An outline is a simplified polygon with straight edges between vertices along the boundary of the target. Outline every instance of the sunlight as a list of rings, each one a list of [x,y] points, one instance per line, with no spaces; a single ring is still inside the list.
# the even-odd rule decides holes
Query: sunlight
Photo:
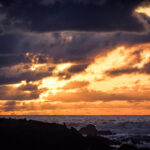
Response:
[[[42,84],[38,87],[41,88],[46,88],[50,90],[52,92],[50,93],[56,94],[59,90],[59,88],[64,86],[67,82],[68,81],[62,80],[61,81],[59,80],[55,77],[51,77],[49,78],[45,78],[42,80]],[[47,96],[47,93],[45,93],[44,96]]]
[[[143,13],[148,16],[150,17],[150,7],[140,7],[135,10],[137,13]]]
[[[72,65],[72,63],[63,63],[65,64],[61,64],[57,65],[56,70],[54,70],[55,73],[60,72],[71,67]]]
[[[32,67],[31,65],[30,70],[34,71],[39,68],[46,66],[46,64],[32,64]]]
[[[9,86],[16,87],[18,87],[22,85],[26,85],[27,83],[27,82],[23,80],[24,81],[19,82],[21,83],[14,84],[10,84]]]
[[[136,67],[140,68],[144,66],[144,64],[148,62],[150,58],[150,53],[149,44],[145,44],[141,45],[137,45],[133,47],[127,48],[126,48],[122,46],[115,49],[107,55],[106,56],[102,56],[96,57],[94,62],[87,68],[85,73],[78,74],[74,76],[72,80],[82,81],[84,79],[85,81],[89,81],[90,83],[87,87],[88,89],[93,90],[100,91],[98,90],[105,91],[111,91],[116,87],[120,88],[121,87],[127,87],[127,89],[132,87],[133,86],[134,86],[136,81],[141,81],[143,85],[144,84],[146,85],[150,84],[149,75],[141,74],[137,74],[133,73],[129,74],[123,74],[119,76],[114,77],[110,77],[105,74],[105,71],[114,69],[129,67]],[[139,56],[135,53],[141,49]],[[141,59],[139,62],[135,59]]]

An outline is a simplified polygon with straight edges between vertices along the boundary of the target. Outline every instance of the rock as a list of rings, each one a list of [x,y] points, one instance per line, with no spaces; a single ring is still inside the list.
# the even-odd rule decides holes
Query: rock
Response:
[[[112,135],[116,134],[108,130],[104,131],[98,131],[98,134],[101,135]]]
[[[0,150],[12,150],[10,149],[19,150],[28,150],[26,149],[33,150],[89,150],[113,150],[113,148],[109,145],[114,144],[114,141],[112,141],[106,138],[95,136],[90,136],[84,137],[74,128],[68,129],[65,124],[63,125],[58,124],[54,123],[46,123],[38,121],[28,120],[30,121],[23,119],[0,119]],[[97,133],[96,127],[92,125],[88,125],[85,131],[87,130],[89,134],[93,135]]]
[[[130,145],[125,144],[121,146],[118,150],[138,150],[138,148],[134,147],[136,146]]]
[[[110,146],[112,143],[110,139],[109,141],[109,139],[98,136],[92,136],[88,135],[86,138],[87,141],[90,148],[90,150],[113,150],[114,148]]]
[[[89,143],[93,141],[97,141],[101,144],[110,145],[121,145],[121,143],[120,142],[115,140],[111,140],[107,138],[99,136],[95,136],[87,135],[89,136],[85,137],[88,141]]]
[[[53,123],[45,123],[37,121],[31,121],[33,120],[28,121],[23,119],[17,119],[19,120],[13,119],[0,119],[0,150],[8,150],[12,149],[17,150],[25,150],[29,149],[34,150],[46,150],[50,149],[55,150],[87,150],[88,146],[85,138],[75,129],[67,129],[65,125],[61,125]]]
[[[83,134],[88,135],[93,135],[94,136],[98,134],[98,132],[95,126],[91,124],[87,125],[86,126],[81,128],[79,131],[79,134],[80,132],[83,136]]]
[[[101,130],[103,131],[97,131],[96,127],[94,125],[90,124],[89,125],[85,125],[87,126],[81,128],[79,131],[83,136],[83,134],[88,135],[94,135],[92,136],[99,135],[113,135],[116,134],[108,130],[103,130],[105,131]]]
[[[132,145],[129,145],[125,144],[121,146],[118,150],[150,150],[149,148],[138,148]]]

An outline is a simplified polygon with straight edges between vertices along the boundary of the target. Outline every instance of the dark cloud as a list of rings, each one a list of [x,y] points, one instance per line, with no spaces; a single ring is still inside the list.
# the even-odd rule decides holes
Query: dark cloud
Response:
[[[53,76],[59,77],[59,80],[65,79],[65,80],[69,79],[75,75],[75,74],[80,73],[85,70],[88,66],[90,64],[79,64],[71,66],[69,69],[66,69],[55,74],[54,72]]]
[[[5,103],[3,107],[4,110],[7,111],[12,111],[16,110],[16,101],[9,101]]]
[[[19,39],[14,42],[5,52],[3,48],[4,47],[0,47],[0,69],[0,84],[15,83],[19,82],[23,80],[30,81],[40,80],[44,77],[51,76],[51,73],[57,64],[62,63],[68,62],[72,62],[78,64],[71,67],[68,71],[58,74],[61,80],[62,78],[69,79],[73,74],[86,70],[87,65],[91,63],[96,55],[100,53],[106,53],[118,46],[122,45],[131,46],[135,44],[142,43],[146,43],[150,42],[150,33],[144,34],[135,34],[116,32],[118,33],[109,33],[105,34],[91,33],[67,32],[57,32],[59,33],[37,34],[22,34]],[[46,71],[39,70],[39,72],[34,72],[29,69],[33,62],[36,64],[46,63],[48,67]],[[14,37],[12,35],[6,36],[11,38],[6,38],[6,42],[0,40],[0,46],[2,42],[2,44],[5,48],[4,43],[9,47],[9,42]],[[17,71],[10,68],[4,69],[8,67],[12,66],[21,64]],[[68,36],[72,36],[72,40],[68,42],[66,39]],[[48,69],[50,67],[49,63],[55,63],[54,67]],[[137,51],[136,57],[140,58]],[[28,56],[24,55],[28,52]],[[3,37],[6,35],[0,35]]]
[[[8,84],[12,84],[19,83],[24,80],[25,81],[29,82],[30,81],[36,81],[41,79],[45,77],[47,77],[53,75],[49,72],[41,72],[27,71],[28,72],[24,72],[19,74],[16,73],[15,75],[10,75],[12,74],[8,75],[9,74],[0,75],[0,85]]]
[[[18,87],[4,86],[0,86],[0,99],[3,100],[31,100],[39,98],[39,96],[42,92],[46,90],[47,89],[39,89],[41,90],[37,89],[29,89],[28,92],[25,92],[26,90],[22,88],[22,89]]]
[[[72,76],[73,75],[67,72],[60,72],[55,76],[59,77],[59,80],[65,79],[66,80],[71,78]]]
[[[134,9],[141,4],[144,0],[94,0],[44,0],[32,0],[28,1],[24,0],[0,0],[0,84],[8,84],[17,83],[23,80],[27,81],[34,81],[39,80],[45,77],[51,76],[55,67],[50,67],[45,71],[37,71],[39,72],[29,70],[32,63],[37,64],[47,63],[47,67],[52,61],[56,65],[60,63],[71,62],[78,64],[70,68],[66,72],[61,72],[56,75],[62,79],[68,79],[75,74],[85,70],[88,65],[92,62],[95,56],[101,52],[106,53],[120,45],[124,45],[129,46],[140,43],[146,43],[150,42],[150,33],[143,33],[140,31],[144,31],[144,25],[133,13]],[[20,64],[20,68],[15,70],[8,68]],[[147,22],[148,21],[148,17],[143,16]],[[28,57],[25,56],[25,53],[29,53]],[[90,31],[100,31],[98,32],[88,32]],[[87,31],[85,32],[79,32],[81,31]]]
[[[2,55],[4,54],[0,55],[0,68],[3,67],[11,66],[21,64],[19,63],[24,63],[28,62],[24,55],[14,55],[8,54],[10,55]]]
[[[108,70],[104,73],[106,73],[106,75],[113,77],[114,77],[127,74],[139,73],[140,74],[150,74],[150,62],[146,63],[142,68],[134,67],[128,67],[130,66],[114,69]]]
[[[141,72],[148,74],[150,74],[150,62],[148,62],[148,64],[147,62],[141,70]]]
[[[83,71],[87,68],[88,64],[81,64],[79,65],[74,65],[67,70],[71,73],[78,73]]]
[[[126,74],[136,73],[139,72],[139,69],[135,67],[133,68],[122,68],[109,70],[105,72],[108,76],[112,76],[113,77]]]
[[[39,34],[32,34],[28,33],[24,34],[13,34],[1,35],[0,38],[0,54],[2,55],[6,54],[13,57],[8,59],[4,55],[2,59],[7,59],[9,64],[9,62],[11,59],[15,60],[12,63],[19,60],[20,59],[24,62],[23,55],[28,52],[34,54],[29,56],[31,57],[32,59],[34,55],[40,54],[42,54],[35,57],[39,57],[39,63],[43,63],[48,61],[47,57],[53,59],[54,63],[69,62],[69,61],[74,62],[83,62],[81,63],[91,62],[91,61],[95,55],[102,51],[113,49],[115,47],[119,45],[131,45],[141,43],[145,43],[150,42],[150,35],[149,33],[145,34],[140,34],[122,33],[120,32],[114,33],[101,34],[91,33],[69,32],[57,32],[59,33]],[[68,36],[72,36],[72,40],[68,42],[67,43],[66,39]],[[1,62],[1,65],[6,65],[7,63],[5,62]],[[15,59],[14,57],[19,57]]]
[[[27,91],[31,91],[38,90],[38,89],[37,85],[29,84],[25,85],[23,85],[18,88],[20,90]]]
[[[41,2],[40,0],[32,0],[28,1],[24,0],[20,1],[21,0],[2,0],[0,1],[3,6],[1,9],[1,13],[6,14],[6,18],[2,20],[3,32],[14,30],[22,30],[40,32],[54,31],[67,30],[90,31],[101,31],[105,32],[112,31],[136,31],[134,32],[144,31],[144,27],[143,23],[139,21],[137,17],[132,14],[135,8],[146,0],[105,0],[107,1],[101,0],[95,0],[93,3],[93,0],[89,0],[86,2],[83,0],[67,0],[45,1]]]
[[[54,65],[53,67],[49,67],[48,70],[49,71],[53,71],[55,69]]]
[[[4,34],[0,35],[0,46],[1,44],[0,49],[0,53],[14,53],[17,48],[18,50],[18,46],[20,42],[24,37],[23,35],[19,34]]]

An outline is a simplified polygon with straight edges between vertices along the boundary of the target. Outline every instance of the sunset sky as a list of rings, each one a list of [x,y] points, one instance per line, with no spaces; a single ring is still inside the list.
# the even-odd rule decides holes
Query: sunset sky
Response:
[[[0,0],[0,114],[3,115],[150,115],[150,0]]]

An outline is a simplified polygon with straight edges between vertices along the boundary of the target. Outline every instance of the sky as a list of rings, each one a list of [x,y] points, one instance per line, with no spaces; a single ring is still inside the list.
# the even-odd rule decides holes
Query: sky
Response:
[[[3,115],[150,115],[150,0],[0,0],[0,114]]]

